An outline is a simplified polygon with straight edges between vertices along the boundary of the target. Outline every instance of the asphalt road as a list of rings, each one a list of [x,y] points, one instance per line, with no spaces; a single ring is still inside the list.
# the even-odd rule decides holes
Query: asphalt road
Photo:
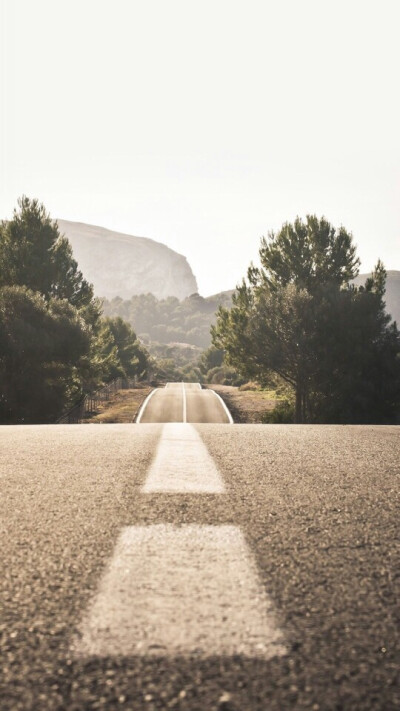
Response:
[[[137,419],[137,423],[164,423],[171,422],[204,423],[231,423],[231,417],[219,396],[213,390],[202,390],[199,383],[168,383],[164,388],[158,388],[151,393]]]
[[[395,427],[360,427],[202,424],[194,426],[225,487],[218,493],[167,493],[146,491],[145,485],[164,431],[160,424],[124,425],[0,427],[1,535],[1,710],[66,709],[73,711],[95,709],[207,711],[372,710],[389,711],[400,708],[399,671],[399,513],[400,429]],[[200,542],[206,552],[210,549],[209,531],[239,531],[253,558],[263,590],[272,604],[275,623],[281,632],[284,650],[269,658],[253,658],[246,652],[229,654],[210,648],[207,655],[117,652],[95,656],[76,651],[76,640],[82,639],[82,627],[103,579],[125,537],[145,536],[156,525],[168,562],[166,576],[175,563],[163,531],[203,532]],[[216,574],[226,599],[235,602],[224,581],[230,574],[229,549]],[[158,552],[146,542],[150,562],[136,577],[125,560],[133,587],[145,598],[140,581]],[[188,624],[177,609],[177,623]],[[140,614],[139,606],[132,606],[132,618]],[[185,573],[185,559],[177,578]]]

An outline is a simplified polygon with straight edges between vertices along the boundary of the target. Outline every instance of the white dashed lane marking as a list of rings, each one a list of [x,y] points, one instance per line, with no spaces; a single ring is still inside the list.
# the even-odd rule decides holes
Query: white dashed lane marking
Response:
[[[74,646],[76,654],[102,656],[125,655],[162,656],[195,655],[202,657],[218,655],[237,655],[266,659],[286,653],[281,632],[276,626],[271,604],[258,577],[257,569],[243,535],[236,526],[185,525],[181,526],[159,524],[146,527],[127,527],[120,535],[113,558],[100,583],[99,590],[84,622],[81,637]]]
[[[222,479],[213,460],[195,428],[191,424],[169,423],[164,425],[154,461],[148,473],[146,481],[142,489],[143,493],[165,492],[176,493],[222,493],[225,489]]]
[[[187,403],[185,385],[183,381],[182,384],[182,397],[183,409],[182,422],[185,423],[187,422]]]

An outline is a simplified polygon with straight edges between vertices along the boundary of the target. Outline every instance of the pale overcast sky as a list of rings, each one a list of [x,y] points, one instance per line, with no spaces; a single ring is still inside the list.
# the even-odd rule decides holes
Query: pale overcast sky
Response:
[[[400,269],[400,71],[400,0],[1,0],[1,158],[0,217],[9,218],[21,193],[42,200],[53,217],[82,221],[155,239],[188,256],[203,295],[234,287],[257,256],[260,236],[307,212],[324,215],[335,225],[344,224],[354,235],[365,272],[371,269],[380,256],[388,269]]]

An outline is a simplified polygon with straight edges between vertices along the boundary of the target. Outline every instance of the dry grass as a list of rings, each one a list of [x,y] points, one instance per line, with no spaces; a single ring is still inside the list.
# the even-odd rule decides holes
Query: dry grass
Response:
[[[129,423],[133,422],[141,405],[151,390],[151,387],[142,387],[123,390],[118,390],[115,394],[111,396],[110,400],[102,405],[99,405],[98,411],[88,418],[82,422],[89,424],[116,423]]]
[[[216,391],[226,403],[232,414],[234,421],[240,423],[250,423],[254,424],[261,423],[263,414],[274,409],[281,400],[276,394],[274,390],[267,391],[259,390],[238,388],[234,386],[218,385],[212,385],[206,386]]]

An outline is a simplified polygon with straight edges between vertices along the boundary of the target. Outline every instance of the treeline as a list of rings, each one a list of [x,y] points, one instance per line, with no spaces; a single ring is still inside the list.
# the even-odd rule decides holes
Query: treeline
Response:
[[[192,382],[209,382],[231,384],[240,384],[245,381],[234,369],[224,363],[223,351],[215,348],[211,343],[211,327],[216,321],[218,308],[221,306],[230,307],[233,290],[205,298],[196,293],[181,301],[173,296],[160,301],[152,294],[135,295],[127,301],[117,297],[112,300],[103,300],[104,313],[114,317],[118,315],[130,323],[148,348],[153,358],[152,375],[155,380],[167,381],[182,380]]]
[[[183,343],[202,349],[207,349],[211,345],[210,327],[215,322],[217,309],[220,305],[229,306],[231,302],[231,295],[228,291],[211,297],[204,298],[195,293],[181,302],[173,296],[163,300],[159,300],[152,294],[135,295],[129,301],[117,297],[109,301],[104,299],[103,304],[104,313],[109,316],[119,316],[131,324],[134,329],[146,343],[157,343],[162,344]]]
[[[372,276],[359,288],[349,283],[358,274],[359,262],[351,235],[343,227],[336,229],[324,219],[308,215],[305,222],[298,218],[293,224],[285,224],[277,234],[272,233],[260,243],[260,268],[250,267],[246,278],[233,295],[232,309],[221,307],[212,334],[214,346],[225,351],[225,362],[244,376],[267,386],[273,378],[286,382],[293,392],[293,420],[298,423],[388,423],[398,421],[400,406],[400,333],[385,311],[385,293],[386,271],[379,260]]]
[[[22,196],[11,220],[0,224],[0,423],[23,423],[52,422],[67,408],[73,404],[85,393],[117,377],[144,376],[149,366],[149,355],[138,340],[132,327],[120,318],[103,318],[101,302],[93,296],[93,289],[80,272],[67,239],[60,234],[57,224],[38,201]]]

